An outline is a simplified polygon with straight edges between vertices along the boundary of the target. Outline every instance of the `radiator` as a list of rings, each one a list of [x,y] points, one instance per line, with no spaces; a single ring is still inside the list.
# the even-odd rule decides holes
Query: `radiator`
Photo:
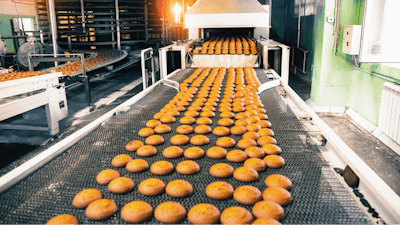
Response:
[[[379,126],[380,130],[400,145],[400,89],[400,85],[393,84],[388,82],[384,84],[384,89],[382,95],[380,111]]]

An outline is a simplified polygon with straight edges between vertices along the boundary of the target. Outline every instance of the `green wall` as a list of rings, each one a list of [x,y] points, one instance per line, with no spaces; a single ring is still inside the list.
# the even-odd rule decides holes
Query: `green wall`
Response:
[[[0,32],[1,36],[12,36],[12,31],[11,24],[10,20],[15,17],[17,16],[13,15],[10,15],[0,14]],[[14,44],[12,39],[7,39],[6,42],[7,44],[7,48],[8,52],[15,52]],[[34,18],[34,16],[19,16],[22,18]]]
[[[312,87],[310,99],[319,106],[329,106],[350,107],[372,123],[378,126],[379,118],[379,114],[383,84],[388,81],[383,79],[362,71],[353,68],[345,62],[344,58],[351,62],[351,57],[341,52],[344,25],[362,25],[363,5],[364,0],[352,0],[342,1],[339,40],[337,55],[334,55],[334,47],[333,40],[334,28],[333,23],[327,23],[327,17],[334,16],[336,4],[334,0],[325,0],[323,7],[319,8],[320,12],[318,15],[315,32],[315,48],[314,67],[312,79]],[[366,70],[371,71],[398,79],[400,79],[400,70],[389,66],[377,63],[364,63],[359,66]]]

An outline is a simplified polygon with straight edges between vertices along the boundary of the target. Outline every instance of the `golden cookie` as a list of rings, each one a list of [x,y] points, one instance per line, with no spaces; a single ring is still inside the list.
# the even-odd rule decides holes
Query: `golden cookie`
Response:
[[[154,135],[147,137],[145,141],[145,144],[148,145],[159,145],[164,143],[164,138],[162,136],[158,135]]]
[[[243,134],[242,138],[245,139],[245,138],[254,140],[256,141],[260,136],[261,135],[256,132],[247,132]]]
[[[167,148],[163,150],[163,156],[166,158],[178,158],[182,156],[184,151],[183,150],[182,148],[176,146],[172,146]]]
[[[193,132],[193,127],[192,127],[188,125],[182,125],[178,127],[177,126],[176,132],[179,134],[189,134]]]
[[[192,117],[186,116],[185,116],[183,117],[178,121],[182,124],[188,125],[191,124],[192,124],[197,120]]]
[[[196,124],[201,125],[210,125],[212,124],[212,120],[210,118],[206,117],[201,117],[196,120]]]
[[[254,220],[252,224],[265,224],[276,225],[280,225],[282,224],[278,221],[271,218],[258,218],[260,219],[256,219],[255,222]]]
[[[157,154],[157,150],[154,146],[150,145],[145,145],[141,147],[136,151],[136,154],[139,156],[145,157],[149,157]]]
[[[258,158],[249,158],[251,159],[247,159],[244,163],[244,167],[248,167],[253,169],[257,171],[257,172],[261,172],[265,170],[267,167],[263,160]]]
[[[233,177],[237,180],[245,182],[253,182],[257,180],[259,176],[257,171],[251,168],[247,167],[240,167],[236,169],[235,170],[233,173]]]
[[[124,205],[121,210],[121,218],[125,221],[129,223],[133,223],[138,224],[136,223],[141,223],[151,218],[153,214],[153,210],[152,206],[148,203],[143,201],[133,201]]]
[[[184,135],[179,134],[174,136],[170,139],[170,143],[174,145],[184,145],[188,143],[189,143],[190,138]]]
[[[263,158],[265,155],[265,153],[261,148],[253,146],[254,147],[249,147],[245,149],[245,153],[251,158]]]
[[[260,148],[268,155],[277,155],[281,154],[282,151],[280,147],[276,145],[272,144],[268,144],[264,145]]]
[[[276,145],[277,143],[276,139],[273,138],[269,136],[264,136],[260,137],[258,140],[257,138],[257,143],[262,146],[268,144],[272,144]]]
[[[272,201],[277,203],[282,206],[285,206],[291,203],[292,202],[292,198],[290,192],[289,193],[286,189],[278,187],[274,187],[276,188],[266,188],[262,194],[263,200],[268,201]]]
[[[162,134],[171,132],[171,127],[167,125],[163,124],[156,126],[154,129],[155,132],[159,134]]]
[[[190,143],[194,145],[198,145],[199,146],[204,145],[209,143],[209,139],[204,135],[196,135],[190,138]]]
[[[153,163],[151,167],[150,168],[150,172],[156,175],[166,175],[172,173],[174,171],[174,167],[173,164],[167,161],[158,161],[154,163]]]
[[[273,175],[269,175],[265,180],[265,183],[267,187],[279,187],[283,188],[287,190],[290,190],[292,187],[292,183],[290,180],[290,179],[283,175],[277,174],[271,174]]]
[[[112,217],[117,211],[117,206],[115,202],[111,200],[107,199],[100,199],[90,203],[86,209],[86,214],[89,219],[96,220],[103,220]]]
[[[220,117],[223,118],[232,118],[236,115],[235,114],[229,111],[225,111],[221,113],[220,112]]]
[[[244,126],[233,126],[232,128],[231,126],[230,132],[235,135],[240,135],[244,134],[247,130],[246,129]]]
[[[213,205],[205,203],[201,203],[192,207],[189,211],[187,216],[189,221],[194,224],[216,224],[219,222],[220,212],[217,207]]]
[[[246,209],[242,207],[236,206],[232,206],[234,207],[231,207],[224,209],[222,213],[221,212],[220,220],[222,224],[249,224],[253,221],[253,217],[251,213]]]
[[[186,218],[186,211],[184,207],[180,204],[176,202],[168,201],[163,203],[162,203],[157,206],[154,212],[154,217],[159,221],[163,223],[170,223],[174,224],[178,223],[182,221]]]
[[[215,165],[211,166],[209,171],[210,175],[215,176],[213,177],[224,178],[231,177],[234,171],[234,168],[228,164],[224,163],[219,163],[217,164],[213,164]]]
[[[145,160],[141,159],[134,159],[128,163],[125,168],[126,168],[127,171],[132,172],[142,172],[148,169],[149,168],[149,164]]]
[[[67,214],[63,214],[50,218],[52,219],[48,220],[46,224],[50,225],[53,224],[78,224],[78,221],[75,216]]]
[[[145,128],[141,128],[143,129],[139,130],[138,135],[142,137],[147,137],[155,134],[155,131],[151,128],[147,127]]]
[[[207,186],[205,192],[208,197],[214,199],[219,200],[223,200],[227,199],[232,198],[234,190],[234,188],[229,183],[220,181],[219,181],[211,183]]]
[[[274,136],[274,132],[270,129],[266,128],[263,128],[257,131],[257,133],[261,136]]]
[[[122,154],[115,156],[112,161],[112,163],[111,161],[112,166],[117,167],[125,167],[127,163],[130,163],[128,162],[132,161],[132,157],[126,154]]]
[[[118,194],[121,194],[129,192],[134,188],[134,183],[132,179],[125,177],[119,177],[114,179],[108,184],[108,188],[110,192]]]
[[[199,112],[191,110],[190,111],[186,111],[184,115],[185,116],[191,117],[195,117],[199,116]]]
[[[228,152],[226,156],[226,158],[228,161],[235,162],[244,162],[248,157],[246,153],[240,150],[233,150],[229,152]]]
[[[260,126],[262,128],[270,128],[272,126],[270,122],[266,120],[261,120],[256,123],[256,124]]]
[[[145,145],[144,144],[144,143],[140,141],[136,140],[132,140],[134,141],[130,141],[126,146],[126,150],[131,151],[135,151],[139,148]]]
[[[238,147],[242,149],[245,149],[253,146],[257,146],[257,142],[255,140],[244,138],[246,139],[242,139],[238,141],[237,146]]]
[[[177,172],[181,174],[190,175],[198,173],[200,170],[200,166],[195,162],[190,160],[186,160],[177,164],[176,169]]]
[[[258,218],[271,218],[277,220],[282,220],[284,217],[284,211],[282,207],[278,204],[274,202],[270,201],[259,201],[253,206],[253,210],[252,211],[253,215],[257,217]]]
[[[139,184],[138,189],[139,193],[149,196],[155,196],[164,193],[166,185],[165,184],[162,180],[155,178],[149,178],[145,180],[144,180]]]
[[[103,195],[102,194],[99,190],[95,189],[85,189],[76,194],[73,200],[72,205],[77,208],[85,208],[92,202],[97,200],[102,199]]]
[[[204,150],[198,147],[189,147],[191,148],[187,148],[184,152],[184,156],[187,158],[192,159],[198,159],[204,156],[205,153]]]
[[[219,138],[216,142],[216,145],[222,147],[228,147],[226,148],[234,147],[236,143],[235,140],[229,137],[223,137]]]
[[[226,154],[227,154],[227,150],[221,147],[214,146],[214,147],[209,148],[206,152],[206,154],[209,158],[220,159],[225,158]]]
[[[166,187],[165,192],[169,195],[173,197],[177,197],[181,198],[190,196],[193,192],[193,188],[191,184],[188,182],[184,180],[176,180],[169,182]]]
[[[221,136],[226,136],[230,134],[230,132],[229,128],[223,126],[219,126],[219,127],[214,128],[213,133],[214,135]]]
[[[259,201],[263,200],[262,199],[262,195],[261,191],[257,188],[252,186],[246,186],[248,185],[244,186],[241,186],[235,189],[234,193],[233,194],[234,199],[239,202],[246,205],[253,205]]]
[[[198,134],[207,134],[211,132],[212,130],[212,128],[210,126],[206,125],[199,125],[194,128],[194,132]]]
[[[158,120],[149,120],[148,122],[147,120],[146,126],[149,128],[153,128],[159,125],[161,125],[161,122]]]
[[[268,167],[271,168],[278,168],[282,167],[285,163],[285,161],[281,156],[275,155],[267,155],[263,160]]]
[[[118,171],[111,169],[107,169],[102,171],[96,176],[96,181],[101,185],[106,185],[112,180],[116,178],[120,177],[120,175]]]
[[[231,119],[227,118],[223,118],[218,121],[218,125],[223,126],[232,126],[234,123],[235,122]]]
[[[214,112],[212,111],[204,111],[199,115],[202,117],[206,117],[210,118],[211,117],[215,117],[216,116]]]
[[[250,132],[258,132],[261,128],[261,126],[256,124],[250,124],[246,125],[246,130]]]

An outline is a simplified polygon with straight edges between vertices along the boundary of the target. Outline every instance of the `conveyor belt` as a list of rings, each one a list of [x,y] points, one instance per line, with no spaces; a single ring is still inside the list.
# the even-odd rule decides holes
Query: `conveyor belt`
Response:
[[[196,175],[182,175],[176,172],[166,176],[155,176],[148,171],[141,173],[131,173],[122,168],[117,169],[121,175],[132,178],[135,183],[134,191],[123,195],[113,194],[108,191],[106,186],[102,186],[96,183],[95,177],[101,171],[112,167],[110,163],[113,157],[122,153],[131,154],[125,150],[125,143],[135,139],[145,141],[136,134],[153,115],[163,107],[176,94],[176,90],[166,86],[161,85],[132,106],[126,114],[115,116],[103,125],[48,164],[6,192],[0,195],[0,223],[46,223],[48,219],[56,215],[65,213],[75,215],[81,223],[125,223],[120,216],[120,210],[124,204],[134,200],[148,201],[154,209],[159,204],[166,201],[178,201],[188,210],[197,203],[212,203],[221,211],[229,206],[238,205],[251,210],[252,206],[245,206],[232,199],[224,201],[212,200],[205,195],[205,188],[209,183],[220,180],[230,183],[235,188],[249,183],[240,182],[233,178],[223,179],[218,179],[211,176],[208,171],[213,164],[221,162],[230,163],[235,169],[243,164],[229,162],[225,159],[218,160],[205,157],[196,161],[201,166],[201,171]],[[294,200],[290,205],[284,208],[286,217],[281,223],[288,224],[317,223],[322,224],[357,224],[372,223],[369,217],[362,208],[360,204],[343,184],[338,176],[324,159],[316,146],[305,142],[308,136],[294,114],[283,101],[276,89],[270,89],[260,95],[276,135],[276,140],[283,151],[281,155],[286,161],[286,165],[279,169],[269,169],[261,173],[258,181],[250,184],[263,191],[265,187],[264,180],[268,175],[276,173],[282,174],[290,178],[294,184],[291,193]],[[72,200],[75,194],[85,188],[95,188],[100,190],[106,198],[114,200],[118,206],[118,213],[107,221],[91,221],[85,215],[85,211],[81,209],[75,209],[72,205]],[[194,195],[183,199],[170,197],[166,194],[154,197],[148,197],[141,194],[137,191],[138,183],[150,177],[157,177],[166,183],[176,179],[184,179],[190,182],[194,188]],[[163,135],[167,143],[157,147],[158,155],[148,158],[143,158],[150,163],[166,159],[162,157],[162,150],[170,145],[169,140],[176,132]],[[181,82],[192,73],[193,68],[176,74],[172,79]],[[205,150],[214,145],[218,137],[209,133],[210,144],[201,147]],[[267,78],[262,70],[257,70],[261,83],[266,82]],[[217,121],[221,118],[217,115],[213,120],[212,128],[217,127]],[[169,159],[175,165],[186,158]],[[170,125],[173,131],[179,126],[179,121]],[[148,223],[160,223],[153,218]],[[232,136],[237,142],[241,136]],[[135,154],[131,153],[132,156],[139,158]],[[192,147],[188,144],[184,148]],[[190,223],[187,219],[183,223]]]

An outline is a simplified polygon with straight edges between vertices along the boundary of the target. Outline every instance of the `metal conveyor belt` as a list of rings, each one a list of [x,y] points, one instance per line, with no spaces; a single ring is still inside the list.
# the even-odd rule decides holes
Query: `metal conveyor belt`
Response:
[[[132,178],[135,183],[134,191],[122,195],[114,194],[108,191],[107,186],[102,186],[96,183],[95,177],[102,170],[112,168],[111,161],[115,155],[125,153],[138,158],[135,153],[130,153],[125,150],[126,143],[132,140],[145,140],[136,134],[153,115],[172,99],[176,93],[176,89],[161,85],[135,103],[129,111],[124,114],[115,116],[48,164],[4,193],[0,195],[0,223],[46,223],[48,219],[59,214],[70,214],[75,215],[80,223],[95,223],[110,224],[125,223],[120,216],[120,211],[124,204],[134,200],[142,200],[148,202],[155,209],[158,204],[167,201],[178,201],[188,210],[197,203],[209,203],[215,205],[221,211],[225,208],[235,205],[244,207],[251,211],[251,206],[242,205],[233,199],[220,201],[210,199],[205,194],[205,189],[208,184],[220,180],[228,182],[235,188],[244,185],[252,185],[263,191],[265,187],[264,180],[268,175],[276,173],[282,174],[290,178],[293,183],[291,191],[293,202],[288,206],[284,207],[285,213],[283,224],[359,224],[372,223],[369,216],[365,213],[360,204],[344,185],[332,168],[324,159],[316,146],[306,142],[308,135],[294,114],[281,98],[278,92],[274,89],[267,90],[260,95],[270,121],[278,144],[283,150],[281,156],[286,160],[286,165],[279,169],[268,169],[260,174],[259,180],[250,184],[238,181],[233,178],[223,179],[217,179],[208,174],[209,168],[214,164],[222,162],[230,164],[235,168],[239,167],[243,164],[229,162],[225,159],[218,160],[205,157],[195,161],[199,164],[201,169],[197,175],[182,175],[176,172],[165,176],[156,176],[148,171],[140,173],[131,173],[122,168],[117,168],[121,175]],[[84,209],[77,209],[72,206],[72,200],[76,193],[86,188],[95,188],[103,192],[103,197],[114,200],[118,206],[118,213],[107,221],[93,221],[87,218]],[[194,194],[186,198],[174,198],[164,194],[154,197],[148,197],[141,194],[136,190],[141,181],[150,177],[157,177],[166,183],[178,179],[185,179],[193,185]],[[157,147],[158,155],[148,158],[143,158],[151,164],[160,160],[166,160],[162,155],[162,150],[170,145],[168,140],[175,134],[175,130],[180,124],[176,122],[170,125],[173,132],[162,135],[167,142]],[[181,82],[195,70],[189,69],[180,72],[171,79]],[[211,143],[202,147],[205,151],[214,145],[218,137],[212,134],[208,134]],[[267,78],[262,70],[256,69],[261,83],[268,82]],[[175,166],[186,157],[175,159],[169,159]],[[219,112],[210,127],[215,128],[219,119]],[[160,223],[153,217],[148,223]],[[232,136],[237,142],[242,136]],[[188,144],[182,147],[185,149],[193,145]],[[187,219],[182,223],[190,223]]]

